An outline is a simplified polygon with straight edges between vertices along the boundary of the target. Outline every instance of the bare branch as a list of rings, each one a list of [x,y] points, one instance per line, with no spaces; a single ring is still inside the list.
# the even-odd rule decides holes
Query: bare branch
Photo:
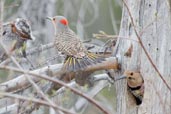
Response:
[[[54,43],[50,43],[45,45],[40,45],[39,47],[33,48],[27,51],[26,53],[27,57],[28,55],[32,55],[36,53],[39,53],[54,47]],[[23,56],[20,54],[16,55],[19,56]]]
[[[14,79],[7,82],[5,82],[1,84],[0,85],[0,90],[3,91],[10,92],[14,92],[25,88],[29,86],[30,86],[30,84],[26,79],[24,76],[25,75],[20,75],[22,76],[16,76],[18,77]],[[119,67],[119,66],[115,57],[110,57],[112,58],[108,58],[102,63],[100,63],[96,65],[89,67],[86,69],[84,70],[87,71],[91,71],[107,69],[118,69]],[[53,73],[51,74],[56,74],[55,76],[60,79],[62,75],[62,74],[66,73],[64,71],[60,71],[62,67],[62,64],[55,64],[57,65],[52,65],[39,69],[32,71],[31,72],[31,73],[42,74],[47,74],[48,71],[50,71]],[[32,76],[29,77],[35,82],[37,82],[41,80],[42,79]],[[4,67],[0,67],[0,69],[4,69]]]

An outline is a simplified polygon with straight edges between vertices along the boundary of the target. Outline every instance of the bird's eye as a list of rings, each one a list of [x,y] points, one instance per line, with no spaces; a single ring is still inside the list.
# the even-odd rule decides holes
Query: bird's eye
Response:
[[[15,25],[13,24],[11,24],[11,27],[15,27]]]
[[[132,77],[133,73],[133,72],[131,72],[130,74]]]
[[[57,19],[53,18],[53,22],[54,21]]]
[[[132,79],[132,77],[128,77],[128,79]]]

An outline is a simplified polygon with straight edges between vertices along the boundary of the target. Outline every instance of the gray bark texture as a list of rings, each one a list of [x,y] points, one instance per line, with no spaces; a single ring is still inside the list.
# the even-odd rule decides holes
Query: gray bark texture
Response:
[[[117,114],[171,114],[171,92],[166,86],[152,66],[144,52],[139,43],[131,40],[119,39],[119,46],[117,54],[121,56],[121,62],[122,70],[140,70],[145,82],[145,90],[143,102],[140,106],[136,106],[134,100],[130,94],[127,90],[127,86],[125,80],[116,82],[117,98]],[[141,39],[146,49],[152,60],[170,87],[171,87],[171,44],[170,46],[171,40],[171,16],[170,7],[167,0],[126,0],[128,6],[133,17],[136,28],[139,33],[143,30],[143,35],[142,33]],[[120,33],[119,35],[129,37],[129,39],[138,40],[133,27],[128,11],[124,5],[123,10]],[[124,53],[127,51],[131,44],[133,45],[132,56],[128,57],[124,56]]]

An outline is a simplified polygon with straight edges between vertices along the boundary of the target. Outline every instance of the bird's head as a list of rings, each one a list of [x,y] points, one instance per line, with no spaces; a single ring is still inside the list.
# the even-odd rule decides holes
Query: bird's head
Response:
[[[51,21],[53,24],[57,32],[60,31],[61,31],[67,28],[68,26],[68,20],[63,16],[56,16],[54,17],[47,17],[47,19],[51,20]]]
[[[143,83],[143,79],[140,73],[141,72],[135,71],[125,71],[124,74],[127,78],[128,85],[134,87],[134,86],[138,86],[142,84]]]

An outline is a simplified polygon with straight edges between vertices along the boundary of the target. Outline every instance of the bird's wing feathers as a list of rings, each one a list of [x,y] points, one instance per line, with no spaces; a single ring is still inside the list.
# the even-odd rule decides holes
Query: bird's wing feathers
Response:
[[[26,20],[23,20],[15,24],[16,28],[25,34],[30,34],[30,27],[28,23],[27,24]]]
[[[86,52],[86,50],[82,44],[82,43],[77,35],[71,30],[67,30],[67,31],[59,33],[56,37],[56,39],[55,44],[56,42],[56,47],[58,50],[59,51],[63,52],[64,54],[74,56],[78,54],[80,52],[84,52],[82,53]]]
[[[97,55],[87,51],[84,47],[81,41],[77,35],[71,30],[68,30],[61,32],[57,34],[55,42],[56,43],[55,45],[58,51],[60,51],[66,55],[67,55],[66,60],[65,58],[63,69],[69,71],[76,71],[85,69],[87,66],[102,62],[104,59],[98,56]]]
[[[22,37],[20,38],[27,39],[32,39],[31,36],[31,31],[29,23],[28,24],[27,20],[23,20],[25,19],[22,20],[18,22],[15,22],[15,26],[17,30],[17,33]]]

